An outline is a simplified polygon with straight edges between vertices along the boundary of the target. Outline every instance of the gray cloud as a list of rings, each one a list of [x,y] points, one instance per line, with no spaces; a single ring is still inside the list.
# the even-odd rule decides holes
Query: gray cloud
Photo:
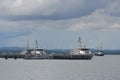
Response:
[[[47,19],[51,19],[56,20],[63,19],[78,18],[82,16],[90,15],[91,13],[97,9],[106,7],[108,4],[107,0],[89,0],[91,1],[85,0],[8,0],[10,1],[6,0],[2,0],[1,2],[0,0],[0,11],[2,12],[1,15],[5,16],[2,18],[17,20],[34,20]]]
[[[89,37],[93,42],[89,46],[98,44],[94,42],[99,41],[104,41],[104,43],[107,43],[105,47],[110,47],[112,46],[110,45],[115,45],[111,47],[119,46],[118,41],[120,40],[118,39],[114,42],[114,39],[118,38],[120,32],[120,1],[118,0],[0,0],[0,33],[1,37],[0,44],[6,44],[11,46],[14,45],[16,46],[16,44],[23,46],[26,42],[27,38],[28,39],[30,40],[32,44],[30,45],[34,45],[34,40],[37,39],[41,42],[42,47],[46,47],[49,43],[49,49],[53,45],[54,48],[59,47],[61,43],[66,44],[66,48],[68,48],[67,43],[68,41],[70,45],[72,44],[71,43],[75,41],[74,39],[78,37],[80,35],[84,36],[87,38],[84,40],[88,40]],[[70,43],[69,41],[70,39],[73,39]],[[63,42],[59,42],[63,40]],[[72,48],[73,46],[76,47],[73,44]],[[22,41],[23,45],[21,43]],[[77,36],[75,37],[72,36]],[[90,42],[88,41],[85,42]]]
[[[18,32],[21,30],[29,30],[32,32],[34,31],[34,27],[36,28],[47,29],[51,29],[49,28],[60,30],[80,31],[81,30],[120,30],[119,23],[120,19],[119,14],[120,9],[119,8],[120,1],[118,0],[113,0],[115,1],[109,0],[68,0],[27,0],[1,0],[0,3],[0,27],[1,27],[0,31],[3,32],[14,32],[12,31]]]

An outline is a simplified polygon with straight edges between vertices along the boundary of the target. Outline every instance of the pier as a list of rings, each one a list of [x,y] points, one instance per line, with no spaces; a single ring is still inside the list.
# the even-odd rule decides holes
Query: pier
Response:
[[[24,58],[24,55],[18,54],[2,54],[1,53],[0,58],[5,58],[6,59],[11,58],[15,59],[20,58]]]

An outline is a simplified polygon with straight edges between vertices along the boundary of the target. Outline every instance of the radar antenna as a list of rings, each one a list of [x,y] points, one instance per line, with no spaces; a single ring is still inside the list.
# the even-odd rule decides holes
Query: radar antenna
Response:
[[[27,40],[27,49],[29,49],[29,40]]]
[[[38,49],[38,41],[36,39],[36,49]]]
[[[78,42],[79,40],[79,45],[81,49],[82,47],[82,43],[81,38],[80,36]]]

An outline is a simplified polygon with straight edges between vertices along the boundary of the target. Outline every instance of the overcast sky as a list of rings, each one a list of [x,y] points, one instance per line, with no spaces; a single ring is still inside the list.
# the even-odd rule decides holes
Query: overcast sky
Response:
[[[120,0],[0,0],[0,47],[7,46],[9,46],[26,47],[26,43],[28,39],[30,43],[31,48],[35,46],[35,40],[38,40],[39,46],[39,47],[44,48],[48,48],[52,49],[57,48],[76,48],[78,45],[78,41],[79,35],[82,39],[84,45],[90,48],[95,48],[102,43],[104,49],[120,49]]]

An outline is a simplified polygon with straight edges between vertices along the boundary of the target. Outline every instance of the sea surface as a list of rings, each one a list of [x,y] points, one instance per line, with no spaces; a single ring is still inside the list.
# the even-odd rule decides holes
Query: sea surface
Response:
[[[4,59],[0,59],[0,80],[120,80],[120,55],[106,55],[102,57],[98,56],[94,56],[92,60],[32,60],[16,59],[18,60],[10,59],[6,60]]]

